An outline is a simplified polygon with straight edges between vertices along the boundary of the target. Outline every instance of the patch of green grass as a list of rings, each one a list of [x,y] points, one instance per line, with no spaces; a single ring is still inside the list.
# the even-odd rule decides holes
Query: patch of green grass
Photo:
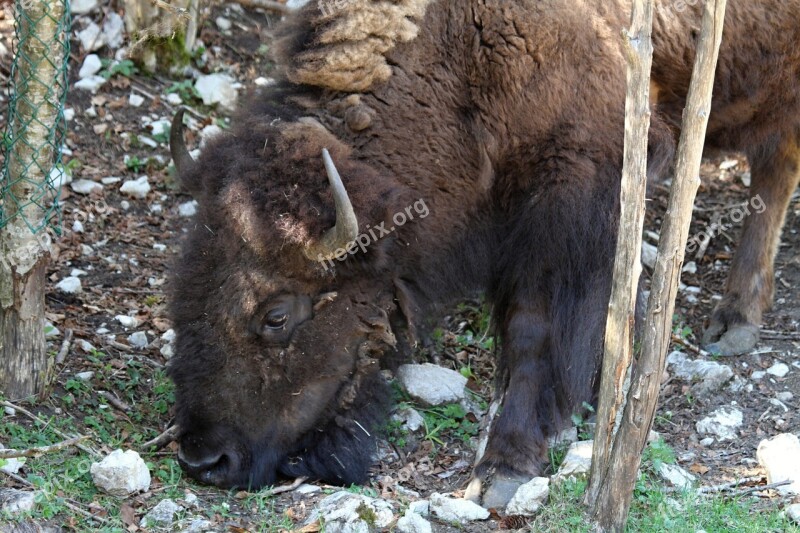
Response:
[[[119,61],[107,59],[101,59],[101,64],[103,68],[98,74],[106,79],[109,79],[117,75],[120,75],[124,77],[130,77],[138,73],[138,69],[134,62],[129,59],[126,59]]]
[[[673,450],[660,440],[648,445],[643,455],[642,474],[637,481],[632,500],[626,531],[637,532],[694,533],[701,530],[711,533],[731,533],[800,532],[800,528],[791,525],[774,507],[758,509],[758,499],[732,499],[719,496],[698,496],[695,491],[671,492],[649,475],[657,464],[674,462],[675,458]],[[587,484],[585,480],[565,480],[564,482],[551,485],[550,500],[530,524],[531,531],[592,532],[592,524],[585,514],[586,510],[582,502]]]
[[[167,94],[174,93],[178,94],[183,102],[187,105],[200,100],[200,96],[194,84],[194,80],[189,79],[178,82],[175,82],[165,90]]]
[[[418,409],[423,416],[425,431],[424,439],[443,446],[445,437],[458,439],[467,442],[478,434],[479,424],[470,420],[465,409],[460,404],[450,404],[441,406]]]

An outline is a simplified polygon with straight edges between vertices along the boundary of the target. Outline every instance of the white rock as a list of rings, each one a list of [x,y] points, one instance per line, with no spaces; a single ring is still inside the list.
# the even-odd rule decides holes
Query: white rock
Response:
[[[792,495],[800,495],[800,440],[796,435],[785,433],[769,439],[762,440],[758,447],[756,457],[760,465],[764,467],[767,473],[767,479],[770,484],[789,480],[791,484],[776,488],[781,494]]]
[[[182,520],[178,525],[179,529],[179,533],[203,533],[215,531],[213,523],[207,519],[201,516],[195,516]]]
[[[0,488],[0,515],[4,514],[13,515],[31,511],[34,507],[36,502],[37,492],[19,490],[8,488]]]
[[[95,347],[88,341],[84,339],[77,339],[76,344],[83,352],[88,353],[95,351]]]
[[[177,106],[177,105],[181,105],[183,102],[181,96],[176,93],[170,93],[166,95],[166,100],[169,104]]]
[[[697,481],[695,476],[679,466],[672,464],[661,463],[657,469],[658,474],[666,481],[670,483],[675,487],[682,489],[690,489]]]
[[[114,496],[125,497],[141,491],[145,491],[149,489],[151,478],[147,466],[138,453],[132,450],[124,451],[117,449],[100,462],[91,463],[90,471],[95,485],[105,492]]]
[[[70,276],[79,277],[88,275],[87,271],[81,269],[75,268],[73,268],[70,273]]]
[[[69,5],[71,13],[77,15],[82,15],[87,14],[97,8],[99,4],[99,0],[72,0]]]
[[[114,317],[116,321],[120,323],[123,327],[128,328],[134,328],[138,326],[140,321],[135,317],[124,315],[118,315]]]
[[[414,432],[424,426],[424,419],[418,411],[412,408],[405,408],[397,411],[392,417],[392,419],[402,422],[405,429],[409,431]]]
[[[73,181],[70,185],[70,188],[76,193],[84,195],[87,195],[91,193],[96,190],[102,190],[103,186],[99,183],[91,180],[83,179]]]
[[[170,343],[174,342],[176,335],[174,329],[169,328],[166,332],[164,332],[161,336],[161,340],[165,342]]]
[[[85,28],[77,33],[77,36],[81,43],[83,49],[88,52],[92,52],[101,49],[106,43],[101,28],[93,22],[90,22]]]
[[[405,513],[405,515],[399,519],[396,526],[396,530],[401,533],[432,533],[432,527],[430,523],[421,516],[408,509]]]
[[[643,264],[649,268],[654,268],[655,266],[657,255],[657,247],[644,241],[642,243],[642,250],[641,259]]]
[[[697,272],[697,264],[693,261],[685,264],[682,270],[684,272],[692,274],[696,274]]]
[[[484,520],[488,519],[490,515],[488,511],[479,505],[469,500],[448,497],[438,493],[433,493],[430,497],[430,512],[439,519],[451,522],[465,523],[471,521]]]
[[[72,231],[76,233],[83,233],[84,231],[84,227],[81,221],[77,220],[75,220],[72,226]]]
[[[711,435],[716,437],[721,440],[734,440],[738,438],[738,434],[737,429],[743,425],[743,413],[738,408],[730,406],[725,406],[716,410],[706,417],[696,423],[697,432],[701,435]]]
[[[430,512],[430,502],[427,500],[418,500],[409,503],[409,510],[424,517],[428,516]]]
[[[237,98],[237,91],[240,86],[233,77],[227,74],[215,73],[216,74],[204,75],[199,76],[195,84],[195,88],[205,105],[210,105],[219,104],[224,108],[230,110],[234,109]]]
[[[776,394],[776,398],[781,401],[784,402],[791,402],[795,396],[791,393],[793,392],[785,391],[784,392],[780,392]]]
[[[771,375],[779,378],[783,378],[788,374],[790,370],[789,366],[783,363],[777,363],[765,371]]]
[[[718,392],[735,375],[729,366],[712,361],[698,360],[692,360],[682,353],[677,351],[671,353],[667,360],[674,375],[680,379],[691,382],[698,382],[691,388],[698,396],[705,396]]]
[[[568,478],[581,478],[587,476],[591,467],[591,459],[592,455],[593,441],[581,441],[571,444],[564,459],[555,476],[555,480],[562,480]]]
[[[322,520],[325,525],[325,533],[368,533],[377,529],[386,528],[393,521],[394,516],[391,504],[386,501],[344,491],[339,491],[323,499],[312,512],[306,522],[306,526]],[[366,509],[375,517],[371,524],[361,518]]]
[[[138,348],[145,348],[148,346],[149,342],[145,332],[140,331],[132,334],[127,337],[128,340],[131,345]]]
[[[94,54],[88,54],[85,58],[83,63],[80,69],[78,74],[79,78],[83,79],[96,74],[101,70],[102,66],[101,60],[98,55]]]
[[[715,439],[712,437],[703,438],[700,442],[701,445],[705,447],[709,447],[713,445],[715,443]]]
[[[549,496],[549,491],[550,479],[543,477],[537,477],[519,487],[507,506],[506,511],[507,515],[514,515],[533,516],[546,502]]]
[[[262,87],[266,87],[271,86],[276,84],[276,80],[272,78],[260,77],[259,77],[254,80],[254,84],[257,86]]]
[[[80,279],[76,277],[67,277],[56,284],[56,288],[60,291],[67,294],[76,294],[82,292],[82,285]]]
[[[179,204],[178,209],[179,215],[182,217],[191,217],[195,215],[197,211],[198,203],[195,199],[190,201]]]
[[[109,177],[105,177],[101,178],[101,183],[105,185],[110,185],[121,182],[123,178],[112,176],[107,176]]]
[[[397,373],[397,378],[405,390],[413,397],[430,405],[439,405],[447,403],[457,402],[466,396],[466,387],[467,379],[458,372],[428,363],[420,365],[408,364],[400,366]]]
[[[300,494],[311,494],[321,492],[322,489],[318,486],[305,483],[299,486],[294,492]]]
[[[94,93],[107,81],[104,77],[95,75],[79,80],[73,84],[73,87],[77,89],[90,91],[90,92]]]
[[[159,135],[166,134],[170,127],[170,122],[165,119],[160,119],[154,121],[149,124],[151,131],[153,135]]]
[[[154,245],[153,243],[153,249],[157,251],[162,252],[166,250],[167,246],[163,244],[159,243],[155,243]]]
[[[797,504],[789,505],[786,509],[786,514],[788,518],[800,526],[800,503],[795,503]]]
[[[145,198],[151,189],[149,184],[149,180],[147,176],[142,176],[136,179],[124,182],[120,188],[120,192],[127,194],[133,197],[141,199]]]
[[[67,171],[62,167],[53,167],[50,172],[48,180],[53,187],[58,188],[71,183],[73,178],[71,172]]]
[[[571,444],[578,441],[578,428],[573,426],[562,431],[557,435],[550,436],[548,440],[548,444],[551,448],[557,446],[564,444]]]
[[[86,381],[90,381],[94,375],[94,371],[83,371],[75,374],[76,379],[86,382]]]
[[[174,521],[176,514],[184,508],[170,499],[164,499],[155,506],[144,516],[140,522],[140,526],[144,528],[163,527],[171,526]]]
[[[751,375],[751,379],[756,380],[760,380],[764,378],[766,374],[766,372],[762,371],[753,371]]]
[[[59,329],[49,321],[45,321],[45,338],[48,339],[54,338],[60,336],[61,333]]]
[[[4,460],[4,464],[0,467],[0,471],[2,471],[11,474],[17,474],[22,467],[26,463],[26,458],[9,458]],[[0,451],[6,448],[0,443]]]
[[[200,132],[200,138],[199,147],[201,150],[204,149],[208,142],[223,132],[222,128],[215,124],[211,124],[204,127]]]
[[[172,345],[171,344],[167,344],[167,345],[162,346],[160,350],[160,354],[166,359],[171,359],[174,355],[174,349]]]
[[[129,96],[128,102],[130,106],[135,107],[139,107],[145,102],[145,98],[137,93],[132,92]]]
[[[123,30],[124,32],[124,22],[122,17],[112,10],[106,13],[103,23],[102,37],[107,45],[112,49],[116,49],[123,45],[124,39]]]
[[[215,19],[216,26],[222,31],[227,31],[231,29],[232,25],[231,21],[228,19],[220,16]]]
[[[286,4],[288,8],[293,9],[297,9],[307,4],[310,0],[287,0]]]

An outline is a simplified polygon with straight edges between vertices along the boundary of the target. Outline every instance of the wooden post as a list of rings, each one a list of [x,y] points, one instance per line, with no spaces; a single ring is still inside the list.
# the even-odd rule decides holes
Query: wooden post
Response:
[[[682,134],[678,150],[675,178],[673,182],[666,218],[663,225],[649,301],[641,356],[633,370],[627,401],[611,453],[607,474],[598,491],[597,501],[591,511],[598,531],[623,532],[643,451],[656,409],[661,379],[670,342],[674,307],[690,224],[694,200],[700,182],[699,177],[703,146],[710,112],[713,83],[722,35],[727,0],[706,0],[692,79],[683,118]]]
[[[14,76],[16,114],[9,118],[12,145],[7,155],[8,181],[4,183],[3,214],[8,223],[0,231],[0,391],[9,399],[24,398],[40,393],[46,386],[48,367],[44,326],[45,277],[50,241],[45,233],[46,222],[40,198],[53,161],[56,123],[62,96],[57,92],[64,82],[56,81],[63,75],[65,47],[61,44],[70,37],[64,29],[65,0],[31,0],[17,3],[17,8],[25,10],[18,18],[17,37],[20,43]]]
[[[624,401],[623,387],[632,358],[635,305],[641,269],[642,234],[644,221],[647,172],[647,146],[650,121],[650,76],[653,52],[651,34],[653,15],[653,0],[633,0],[631,30],[623,32],[627,62],[627,90],[624,158],[621,188],[621,210],[611,296],[606,325],[597,421],[589,486],[587,490],[585,503],[594,506],[606,475],[618,413]]]

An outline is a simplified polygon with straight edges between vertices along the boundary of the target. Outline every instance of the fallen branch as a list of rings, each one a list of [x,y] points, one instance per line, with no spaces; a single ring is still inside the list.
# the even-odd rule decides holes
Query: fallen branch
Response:
[[[259,8],[278,12],[284,14],[292,13],[294,10],[279,2],[271,0],[236,0],[237,3],[244,7]]]
[[[144,443],[141,447],[144,451],[151,451],[149,448],[155,448],[152,451],[157,451],[165,447],[172,442],[175,441],[181,429],[176,425],[173,425],[153,439]]]
[[[33,413],[19,406],[7,401],[0,401],[0,405],[11,408],[19,412],[44,426],[48,426],[48,423]],[[95,450],[78,442],[75,446],[85,452],[95,457],[99,457],[102,455]],[[54,427],[50,427],[51,431],[57,435],[65,439],[71,439],[76,437],[73,435],[69,435],[62,431]]]
[[[73,503],[65,498],[61,502],[69,509],[89,519],[95,520],[103,524],[108,523],[108,520],[93,514],[85,510],[78,505],[77,502]],[[35,485],[29,481],[15,474],[1,470],[0,471],[24,486],[31,488],[36,489]]]
[[[115,396],[111,393],[107,391],[97,391],[97,394],[108,401],[112,406],[121,411],[126,413],[130,411],[131,407],[126,403]]]
[[[61,450],[72,446],[87,438],[86,436],[80,436],[47,446],[35,447],[27,449],[0,449],[0,459],[6,459],[24,457],[38,457],[45,454]]]
[[[713,356],[707,351],[685,339],[679,335],[673,333],[672,337],[672,341],[677,344],[679,344],[695,354],[705,357],[709,357]]]
[[[697,494],[706,494],[717,493],[731,490],[743,484],[762,481],[763,476],[755,476],[740,479],[736,481],[707,487],[702,487],[697,490]]]
[[[800,341],[800,333],[796,333],[794,334],[790,333],[773,331],[769,330],[762,330],[761,334],[761,338],[765,340],[777,340],[796,341]]]
[[[70,347],[73,336],[73,330],[69,329],[65,332],[63,341],[59,351],[56,356],[55,361],[56,364],[62,364],[65,360],[69,352]]]
[[[761,486],[752,487],[738,491],[734,492],[728,496],[732,497],[739,497],[755,492],[760,492],[777,488],[783,486],[791,484],[793,482],[790,480],[786,480],[778,482]]]
[[[308,477],[298,477],[290,484],[274,488],[270,492],[271,495],[275,495],[294,491],[295,490],[308,480]]]

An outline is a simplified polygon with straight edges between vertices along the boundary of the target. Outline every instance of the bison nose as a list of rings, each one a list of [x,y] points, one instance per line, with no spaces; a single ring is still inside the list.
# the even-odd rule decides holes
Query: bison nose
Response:
[[[179,463],[189,476],[203,483],[224,487],[236,486],[240,467],[241,459],[238,453],[233,450],[225,450],[221,451],[215,450],[186,449],[182,446],[178,454]]]

